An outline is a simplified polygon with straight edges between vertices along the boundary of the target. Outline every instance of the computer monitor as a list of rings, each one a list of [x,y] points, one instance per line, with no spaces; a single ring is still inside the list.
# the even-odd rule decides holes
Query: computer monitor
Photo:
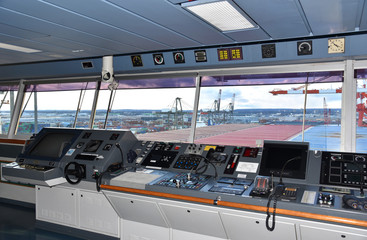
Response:
[[[309,143],[305,142],[277,141],[264,141],[262,157],[261,161],[259,174],[265,176],[274,176],[279,177],[281,176],[287,178],[301,179],[305,179],[306,175],[307,160],[308,158]],[[284,167],[283,173],[281,172]]]
[[[30,144],[26,147],[24,152],[20,156],[21,158],[30,160],[49,161],[60,161],[65,154],[79,135],[81,131],[73,129],[59,129],[44,128],[40,132]]]

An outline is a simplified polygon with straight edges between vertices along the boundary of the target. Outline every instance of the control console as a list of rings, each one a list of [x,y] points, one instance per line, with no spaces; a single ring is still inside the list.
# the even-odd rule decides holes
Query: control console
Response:
[[[120,168],[124,166],[128,157],[127,153],[137,142],[136,137],[129,131],[118,131],[69,129],[55,128],[43,128],[36,136],[31,138],[28,144],[26,144],[21,154],[17,157],[16,162],[10,164],[2,168],[2,173],[3,177],[10,181],[28,184],[34,184],[52,186],[63,183],[67,181],[72,184],[78,184],[81,180],[90,181],[94,181],[99,175],[108,170]]]
[[[344,153],[338,152],[323,152],[322,155],[320,183],[329,185],[342,186],[354,187],[358,188],[367,186],[367,154]]]

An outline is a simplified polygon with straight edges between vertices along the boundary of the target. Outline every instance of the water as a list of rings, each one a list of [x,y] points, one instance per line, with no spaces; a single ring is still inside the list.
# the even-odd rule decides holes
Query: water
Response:
[[[310,128],[305,131],[305,138],[304,136],[305,141],[310,143],[310,149],[317,150],[340,151],[341,145],[341,141],[340,137],[341,127],[340,125],[317,125],[319,126],[314,126]],[[363,153],[367,153],[367,127],[357,127],[356,152]],[[302,133],[289,140],[294,141],[302,141]]]

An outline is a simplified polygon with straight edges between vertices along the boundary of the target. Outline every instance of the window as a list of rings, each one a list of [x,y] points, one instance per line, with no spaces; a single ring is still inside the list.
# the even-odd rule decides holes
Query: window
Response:
[[[195,90],[195,78],[172,78],[168,79],[120,80],[118,88],[114,93],[107,89],[108,84],[103,84],[100,91],[99,98],[94,126],[96,128],[104,128],[104,124],[107,129],[130,129],[140,140],[163,141],[172,141],[187,142],[190,132]],[[108,111],[109,101],[112,107]]]
[[[8,132],[12,114],[14,109],[15,102],[17,95],[18,86],[0,86],[0,134],[7,134]]]
[[[304,141],[311,141],[311,149],[328,149],[332,143],[340,150],[340,128],[341,94],[336,92],[341,86],[342,72],[319,72],[315,73],[268,74],[258,75],[203,77],[200,95],[198,120],[196,125],[195,142],[207,144],[250,146],[262,146],[263,140],[277,140],[302,141],[303,120],[305,97],[303,93],[307,85],[308,89],[307,102],[305,113],[305,130]],[[333,143],[334,138],[337,139],[337,143]],[[323,132],[318,129],[323,127]]]
[[[27,85],[26,89],[26,93],[24,97],[24,102],[18,127],[17,134],[28,134],[37,133],[44,127],[88,127],[89,120],[91,112],[91,104],[93,103],[95,83],[67,83],[49,84]],[[85,103],[85,105],[81,104],[78,108],[78,102]]]
[[[367,143],[367,79],[363,78],[365,79],[358,79],[357,82],[357,94],[356,98],[357,102],[355,103],[357,104],[356,109],[357,113],[356,120],[357,129],[356,130],[356,152],[361,152],[366,153],[367,151],[366,147]]]
[[[340,151],[341,145],[341,117],[342,87],[342,83],[314,83],[308,85],[308,92],[306,109],[305,114],[305,130],[303,138],[305,142],[310,142],[310,149],[319,150]],[[292,141],[302,141],[302,133],[290,139]]]

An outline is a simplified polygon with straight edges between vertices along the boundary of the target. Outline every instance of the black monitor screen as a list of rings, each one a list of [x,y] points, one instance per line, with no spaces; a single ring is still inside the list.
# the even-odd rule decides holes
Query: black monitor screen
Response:
[[[56,160],[63,156],[72,142],[72,141],[75,136],[75,132],[50,132],[43,135],[43,137],[37,142],[35,142],[35,144],[30,150],[28,154],[28,156],[45,158],[52,160]]]
[[[259,174],[265,176],[280,176],[283,166],[284,168],[282,177],[288,178],[305,179],[308,154],[309,144],[305,142],[290,142],[264,141],[264,145]],[[286,164],[286,162],[291,159],[294,160],[290,161]]]

